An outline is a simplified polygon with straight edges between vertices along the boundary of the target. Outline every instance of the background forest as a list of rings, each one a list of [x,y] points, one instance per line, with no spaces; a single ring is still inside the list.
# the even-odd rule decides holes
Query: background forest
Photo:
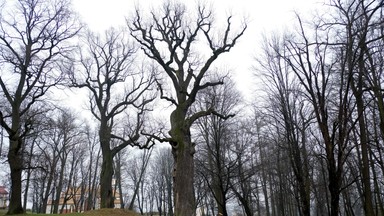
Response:
[[[200,5],[189,8],[185,4],[165,2],[158,11],[137,10],[126,19],[126,27],[109,29],[100,35],[89,30],[70,7],[70,0],[19,0],[11,3],[3,1],[0,8],[0,152],[3,172],[1,182],[11,192],[9,214],[23,212],[26,207],[37,213],[57,213],[66,211],[65,202],[73,202],[74,211],[116,207],[125,208],[149,215],[183,215],[179,212],[194,212],[198,215],[264,215],[268,216],[309,215],[384,215],[384,209],[384,101],[383,97],[384,61],[384,0],[331,0],[322,5],[318,13],[309,18],[304,18],[297,12],[294,21],[287,31],[264,34],[260,47],[249,66],[255,84],[252,96],[243,96],[230,70],[215,61],[240,43],[252,44],[241,39],[251,24],[230,15],[220,23],[213,19],[213,14],[208,6]]]

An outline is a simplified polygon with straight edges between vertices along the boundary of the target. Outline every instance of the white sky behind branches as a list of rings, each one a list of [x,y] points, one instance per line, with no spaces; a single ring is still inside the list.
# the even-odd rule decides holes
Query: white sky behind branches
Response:
[[[261,38],[262,33],[269,34],[276,31],[292,30],[295,21],[294,14],[294,10],[306,17],[322,6],[322,0],[206,0],[206,4],[211,7],[215,15],[215,23],[220,26],[225,26],[227,17],[233,14],[233,23],[240,23],[246,18],[248,28],[243,36],[231,51],[220,56],[218,60],[220,70],[222,66],[230,71],[236,82],[237,87],[248,100],[252,99],[252,96],[257,80],[253,75],[251,67],[255,64],[254,57],[260,50]],[[137,4],[143,12],[148,13],[151,9],[159,7],[164,1],[162,0],[144,0],[140,1],[134,0],[72,0],[73,6],[78,13],[83,22],[88,25],[89,29],[96,32],[102,32],[111,27],[126,26],[126,17],[129,17],[134,11]],[[179,0],[186,5],[191,14],[196,14],[196,4],[199,0]],[[85,90],[76,89],[76,104],[82,108],[87,109],[85,104],[79,103],[78,98],[85,94]],[[0,174],[0,184],[9,179],[5,172],[5,168]],[[86,96],[81,99],[87,100]],[[235,31],[237,26],[233,26]]]
[[[220,56],[216,65],[220,64],[219,69],[224,68],[229,71],[237,84],[237,88],[242,92],[246,99],[250,100],[257,83],[251,68],[255,63],[254,58],[260,49],[262,34],[269,34],[287,29],[292,30],[295,22],[294,11],[298,12],[302,16],[307,17],[314,13],[315,9],[322,6],[321,0],[211,0],[209,1],[201,1],[213,9],[215,17],[215,24],[221,26],[225,26],[227,16],[233,15],[232,20],[234,24],[233,29],[239,28],[242,21],[246,20],[248,28],[243,36],[231,51]],[[112,27],[126,26],[126,17],[129,17],[134,11],[136,6],[139,6],[140,10],[147,14],[151,9],[159,7],[165,1],[161,0],[145,0],[141,1],[123,0],[73,0],[74,9],[78,12],[83,22],[87,24],[90,30],[98,32],[102,32]],[[196,8],[197,0],[187,0],[179,2],[186,4],[188,12],[192,14],[196,14]],[[236,22],[238,26],[235,26]]]

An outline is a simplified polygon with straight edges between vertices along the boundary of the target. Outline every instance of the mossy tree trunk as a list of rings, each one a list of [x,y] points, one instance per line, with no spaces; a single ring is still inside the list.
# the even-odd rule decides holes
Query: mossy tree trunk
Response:
[[[177,109],[172,112],[171,118],[171,127],[170,134],[173,140],[171,143],[172,147],[172,153],[175,161],[174,166],[174,202],[179,205],[175,205],[174,214],[178,216],[181,215],[195,215],[196,204],[195,204],[194,181],[194,155],[195,151],[193,143],[192,144],[190,129],[189,125],[186,125],[186,113],[181,109]]]

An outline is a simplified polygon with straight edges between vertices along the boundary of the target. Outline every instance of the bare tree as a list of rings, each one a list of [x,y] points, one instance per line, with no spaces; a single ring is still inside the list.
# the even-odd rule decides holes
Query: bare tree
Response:
[[[47,121],[46,114],[52,111],[54,109],[47,103],[41,103],[39,107],[35,107],[29,110],[27,114],[25,114],[23,118],[26,118],[32,120],[34,125],[34,130],[30,133],[24,137],[24,143],[23,148],[21,151],[23,155],[23,166],[24,172],[22,178],[24,178],[24,195],[23,206],[26,207],[29,196],[28,197],[29,192],[29,188],[31,184],[33,173],[36,169],[43,169],[40,163],[36,163],[36,157],[40,157],[39,148],[39,143],[40,137],[50,128],[46,125]]]
[[[152,153],[153,149],[149,149],[151,150],[145,150],[139,155],[138,156],[133,158],[131,162],[131,166],[127,170],[133,185],[133,192],[132,197],[129,203],[128,208],[129,210],[133,210],[136,199],[138,199],[140,188],[143,184],[145,177],[146,172],[147,174],[147,169]],[[143,211],[141,207],[141,212]]]
[[[235,172],[236,162],[236,157],[233,157],[231,151],[235,142],[233,138],[233,129],[231,126],[235,120],[231,121],[230,119],[224,120],[217,116],[213,115],[200,118],[196,122],[198,132],[197,136],[202,138],[198,146],[201,146],[197,152],[200,153],[196,160],[199,167],[198,170],[206,182],[208,189],[212,194],[216,202],[217,210],[217,214],[225,216],[228,216],[227,202],[230,197],[229,194],[232,178]],[[234,82],[228,78],[228,82],[214,89],[209,89],[200,92],[199,98],[196,104],[199,104],[197,110],[206,109],[212,107],[220,113],[227,116],[238,113],[238,108],[241,98],[240,93],[235,89]],[[217,78],[217,75],[212,76]]]
[[[81,126],[76,115],[70,109],[57,109],[50,112],[45,112],[39,123],[36,128],[38,131],[31,137],[34,138],[34,145],[28,146],[29,150],[28,157],[31,159],[24,165],[27,170],[26,193],[28,190],[28,182],[31,181],[38,181],[38,184],[44,185],[41,188],[37,189],[41,195],[41,204],[37,211],[43,213],[47,212],[47,206],[51,204],[50,212],[52,210],[57,212],[62,190],[66,188],[68,182],[70,184],[75,168],[73,165],[72,161],[79,160],[80,155],[73,159],[70,164],[68,157],[69,156],[73,155],[74,149],[79,143],[83,141]],[[27,179],[32,178],[31,180]]]
[[[196,208],[193,185],[195,148],[191,138],[191,126],[198,118],[213,114],[218,116],[225,117],[217,112],[213,107],[192,113],[190,109],[199,91],[219,85],[223,83],[222,78],[213,82],[204,81],[205,76],[214,61],[222,54],[230,51],[245,31],[246,25],[242,26],[238,33],[232,35],[232,17],[228,17],[226,27],[220,39],[215,40],[213,35],[213,13],[203,6],[198,6],[194,20],[187,12],[187,8],[182,3],[175,3],[165,2],[159,11],[152,11],[149,20],[143,18],[141,13],[138,9],[133,19],[128,24],[132,36],[139,42],[146,56],[158,63],[166,76],[171,80],[173,91],[166,91],[163,80],[157,79],[158,88],[160,92],[160,97],[175,106],[170,118],[171,128],[169,132],[170,137],[164,138],[158,138],[171,144],[175,163],[174,170],[174,201],[175,215],[195,215]],[[208,47],[209,53],[204,61],[196,47],[198,39],[204,39]]]
[[[150,172],[149,177],[155,180],[152,183],[155,190],[155,200],[157,204],[157,208],[160,215],[166,215],[173,216],[172,187],[173,158],[171,152],[170,148],[159,147],[155,152],[154,156],[150,165]]]
[[[97,178],[98,176],[99,164],[101,152],[100,148],[98,148],[99,145],[97,132],[96,131],[91,129],[89,125],[88,125],[85,130],[86,131],[87,145],[89,156],[87,174],[87,179],[88,177],[87,183],[88,187],[86,204],[85,205],[85,210],[89,210],[94,209],[96,205],[97,189],[98,182]]]
[[[125,209],[125,205],[123,193],[123,182],[122,167],[127,165],[125,164],[123,160],[124,152],[123,150],[116,154],[114,162],[115,178],[115,183],[116,181],[114,188],[114,197],[118,197],[116,195],[116,193],[118,193],[120,197],[119,196],[120,207],[121,209]]]
[[[255,194],[263,194],[264,196],[265,207],[267,210],[263,215],[269,215],[269,199],[266,182],[268,182],[266,169],[271,169],[266,163],[264,167],[259,163],[264,163],[262,158],[267,158],[265,161],[269,160],[266,155],[266,151],[261,150],[264,148],[259,134],[263,123],[254,117],[250,119],[241,119],[235,122],[232,127],[231,140],[231,151],[234,159],[231,165],[232,167],[231,179],[229,182],[231,190],[237,199],[242,208],[245,215],[250,216],[255,214],[257,210],[259,210],[259,215],[261,214],[259,209],[256,209],[257,200]],[[257,178],[256,174],[260,174],[260,177],[263,181],[260,186],[255,179]],[[259,192],[258,188],[264,189]]]
[[[136,51],[122,31],[118,31],[113,28],[105,32],[105,38],[88,33],[84,52],[81,52],[81,68],[73,74],[72,81],[74,87],[85,88],[90,92],[89,97],[89,101],[90,105],[89,109],[92,114],[99,122],[99,138],[102,155],[102,163],[100,179],[100,184],[101,208],[112,208],[114,205],[112,186],[113,168],[113,157],[121,150],[127,146],[138,146],[143,147],[138,142],[140,136],[140,132],[143,128],[143,117],[149,103],[154,100],[153,96],[147,94],[153,82],[152,76],[145,74],[145,70],[141,69],[137,71],[134,67],[134,55]],[[120,125],[120,130],[116,122],[120,116],[128,113],[129,118],[134,118],[133,122],[126,120],[127,125]],[[112,140],[119,144],[112,146]]]
[[[9,136],[9,141],[8,162],[10,167],[12,184],[11,195],[8,214],[16,214],[24,212],[21,201],[21,176],[23,168],[22,163],[23,159],[20,150],[24,145],[23,138],[32,128],[32,122],[28,121],[20,121],[26,112],[34,106],[45,94],[51,87],[57,85],[62,79],[61,65],[71,49],[67,42],[77,34],[79,28],[69,7],[70,3],[66,0],[55,1],[35,0],[20,0],[16,2],[9,2],[1,9],[0,36],[0,59],[2,70],[0,78],[0,87],[6,99],[6,103],[9,104],[10,110],[0,109],[0,124],[6,131]]]
[[[276,55],[276,52],[284,52],[283,41],[276,34],[270,39],[265,39],[263,49],[262,57],[257,60],[258,64],[256,74],[261,75],[265,81],[264,90],[268,96],[271,118],[275,120],[281,129],[282,137],[282,141],[287,144],[280,147],[284,150],[288,152],[290,162],[295,179],[295,191],[297,190],[298,195],[297,197],[300,215],[309,215],[311,210],[310,201],[310,173],[308,161],[308,148],[307,146],[308,128],[312,120],[312,109],[308,106],[303,97],[302,90],[298,82],[288,64],[283,57]]]
[[[359,137],[355,140],[359,140],[357,149],[361,159],[359,159],[360,163],[362,191],[364,211],[365,215],[375,215],[374,212],[371,182],[369,158],[369,130],[367,127],[367,113],[366,108],[369,103],[365,98],[371,96],[366,92],[367,84],[373,92],[374,98],[380,108],[383,104],[380,88],[377,84],[377,68],[374,57],[378,47],[383,46],[377,41],[382,41],[384,37],[382,33],[382,26],[384,23],[382,19],[384,3],[384,1],[368,1],[348,2],[344,4],[340,1],[335,1],[332,5],[336,8],[342,18],[342,22],[334,24],[336,29],[338,25],[345,29],[345,41],[343,58],[345,62],[346,71],[351,75],[350,83],[351,89],[356,101],[357,120],[359,128]],[[382,111],[379,107],[379,114]],[[382,122],[382,117],[380,117],[380,122]]]
[[[318,24],[313,38],[307,31],[300,17],[298,15],[299,26],[300,30],[298,34],[298,38],[288,38],[285,43],[284,49],[278,50],[275,49],[276,55],[283,57],[297,78],[301,86],[303,93],[313,110],[318,129],[322,140],[319,140],[319,144],[323,144],[325,150],[329,184],[328,189],[330,193],[330,215],[335,216],[339,214],[340,206],[340,193],[344,187],[343,184],[349,185],[343,181],[343,177],[346,160],[352,147],[348,138],[353,124],[349,124],[352,117],[351,109],[354,105],[354,101],[350,99],[351,91],[350,84],[347,82],[351,79],[351,75],[346,69],[342,58],[341,60],[336,47],[331,46],[332,42],[330,37],[331,33],[326,30],[322,31]]]
[[[59,160],[60,166],[57,170],[58,174],[55,185],[55,197],[53,197],[53,206],[52,213],[55,214],[59,213],[60,198],[62,197],[62,192],[63,192],[69,189],[65,187],[65,181],[67,182],[67,186],[71,185],[71,182],[81,154],[80,148],[76,148],[80,143],[84,142],[83,135],[84,133],[81,129],[81,123],[77,122],[78,117],[69,109],[61,109],[58,113],[57,119],[53,120],[52,125],[54,128],[50,129],[55,132],[53,132],[51,137],[53,142],[58,148],[57,157]],[[65,168],[69,164],[69,168]]]

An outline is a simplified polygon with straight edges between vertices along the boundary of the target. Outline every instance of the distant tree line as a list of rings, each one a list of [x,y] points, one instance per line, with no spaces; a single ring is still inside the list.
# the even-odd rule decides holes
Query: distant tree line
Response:
[[[182,3],[165,1],[159,11],[151,11],[147,14],[138,9],[129,17],[125,28],[109,29],[102,35],[92,32],[79,22],[68,1],[20,0],[2,3],[0,17],[0,97],[1,152],[9,164],[11,193],[8,214],[16,214],[24,212],[28,202],[32,202],[32,211],[39,213],[60,213],[66,210],[63,203],[73,202],[75,211],[89,210],[100,207],[112,209],[115,205],[147,215],[265,215],[270,216],[303,215],[384,215],[383,181],[384,163],[383,149],[384,127],[383,73],[384,63],[384,1],[331,0],[309,21],[297,14],[293,30],[265,35],[261,47],[253,63],[254,80],[260,84],[255,91],[253,103],[247,104],[238,90],[230,72],[216,64],[220,56],[232,50],[247,30],[247,23],[235,26],[231,16],[224,20],[224,29],[216,28],[222,24],[214,22],[212,11],[207,6],[199,5],[190,13]],[[87,112],[91,114],[92,124],[83,118],[77,110],[59,102],[55,96],[69,90],[75,92],[82,89],[87,91]],[[156,119],[160,101],[168,104],[171,114],[167,120]]]

